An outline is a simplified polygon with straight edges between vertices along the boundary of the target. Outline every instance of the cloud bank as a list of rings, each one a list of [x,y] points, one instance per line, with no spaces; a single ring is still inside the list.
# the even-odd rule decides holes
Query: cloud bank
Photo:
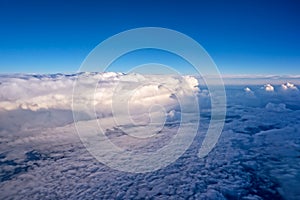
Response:
[[[249,84],[226,86],[227,96],[227,114],[223,131],[220,139],[214,150],[204,158],[197,157],[199,147],[206,132],[211,115],[210,110],[210,94],[206,87],[202,85],[193,77],[152,76],[135,74],[127,75],[120,73],[82,73],[71,75],[58,74],[54,75],[1,75],[0,94],[0,161],[1,165],[0,180],[1,199],[138,199],[146,198],[177,199],[200,199],[299,199],[299,157],[300,93],[293,81],[275,83],[267,81],[257,85]],[[71,108],[73,86],[78,77],[79,75],[82,88],[79,98],[83,104],[94,104],[97,115],[107,124],[106,133],[111,141],[129,150],[142,151],[157,149],[168,143],[178,128],[177,122],[181,116],[181,111],[178,107],[180,98],[188,102],[195,94],[199,99],[201,120],[198,133],[193,143],[183,156],[167,167],[154,172],[143,174],[126,173],[111,169],[95,160],[84,147],[75,131]],[[153,119],[158,119],[162,106],[166,109],[167,121],[164,131],[148,143],[126,139],[121,127],[111,126],[113,120],[110,107],[116,90],[125,98],[130,97],[129,111],[135,116],[131,119],[136,123],[143,123]],[[90,113],[81,108],[77,110],[82,116],[82,123],[85,127],[86,133],[89,134],[91,127]],[[266,88],[272,86],[273,90],[268,92]],[[93,96],[87,95],[93,90]],[[144,113],[158,114],[153,116]]]
[[[192,91],[198,92],[198,83],[197,79],[191,76],[178,77],[174,76],[157,76],[134,74],[126,74],[110,72],[105,73],[83,73],[71,75],[55,74],[57,75],[30,75],[8,76],[0,77],[1,82],[0,89],[0,109],[10,110],[19,109],[24,109],[35,111],[41,109],[69,109],[72,102],[72,92],[75,81],[79,82],[83,87],[95,89],[94,95],[94,104],[107,105],[109,100],[113,94],[113,90],[117,87],[120,89],[125,89],[132,84],[137,83],[141,85],[133,96],[133,101],[137,101],[147,103],[147,101],[153,103],[156,101],[171,101],[170,95],[171,96],[184,91],[179,88],[186,87],[190,87]],[[82,95],[84,101],[90,101],[89,96]]]

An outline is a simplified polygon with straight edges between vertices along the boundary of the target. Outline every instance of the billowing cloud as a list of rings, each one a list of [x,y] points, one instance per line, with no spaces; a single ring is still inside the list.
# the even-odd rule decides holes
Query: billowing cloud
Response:
[[[181,95],[192,95],[185,92],[188,91],[198,92],[198,83],[197,79],[191,76],[182,77],[168,76],[163,76],[132,74],[127,74],[108,72],[106,73],[81,73],[77,75],[63,75],[63,74],[39,76],[33,75],[24,75],[9,77],[2,77],[0,88],[0,109],[7,110],[22,109],[36,111],[40,109],[59,109],[70,110],[72,102],[73,88],[75,82],[80,83],[82,90],[81,100],[83,104],[88,103],[93,104],[105,113],[105,109],[112,103],[113,96],[118,94],[118,90],[132,92],[132,97],[130,100],[132,104],[143,106],[148,106],[154,103],[165,105],[173,105],[174,103],[172,96]],[[93,95],[87,94],[86,91],[90,92],[92,88]],[[132,88],[133,84],[137,88]]]
[[[292,83],[288,82],[286,83],[281,85],[281,88],[284,90],[298,90],[298,88]]]
[[[267,85],[263,85],[265,86],[263,87],[265,91],[272,92],[274,91],[274,87],[270,84],[265,84]]]
[[[0,117],[5,119],[1,121],[2,129],[11,130],[22,130],[25,128],[33,128],[39,124],[46,127],[53,127],[72,122],[72,111],[76,112],[76,120],[86,120],[92,117],[103,118],[113,116],[118,116],[124,124],[132,122],[146,124],[150,122],[178,119],[178,113],[173,117],[169,117],[168,113],[173,110],[179,111],[182,103],[188,103],[196,98],[199,91],[197,78],[190,76],[158,75],[127,74],[111,72],[106,73],[82,73],[71,75],[58,74],[52,75],[18,75],[4,76],[0,77]],[[76,83],[79,89],[77,94],[73,94],[73,88]]]

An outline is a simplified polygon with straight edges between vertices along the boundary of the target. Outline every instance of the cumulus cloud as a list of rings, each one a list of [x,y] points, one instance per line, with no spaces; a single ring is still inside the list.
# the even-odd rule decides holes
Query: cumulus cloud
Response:
[[[199,87],[197,87],[199,84],[198,80],[194,77],[192,76],[184,76],[184,78],[188,85],[195,91],[199,91]]]
[[[0,109],[9,110],[20,109],[36,111],[40,109],[71,109],[73,86],[75,82],[80,84],[82,88],[82,102],[91,102],[91,98],[93,98],[93,104],[104,107],[110,103],[113,95],[117,92],[115,89],[131,91],[132,87],[130,87],[138,82],[139,86],[135,91],[132,98],[132,102],[137,102],[141,104],[150,104],[159,102],[163,104],[172,102],[172,98],[168,98],[173,95],[190,95],[183,92],[187,91],[186,85],[191,88],[188,90],[198,92],[198,82],[196,78],[189,76],[184,77],[166,76],[161,76],[149,75],[145,76],[138,74],[126,74],[111,72],[106,73],[81,73],[73,75],[63,75],[63,74],[39,76],[35,75],[28,75],[10,76],[1,77],[0,94]],[[85,91],[89,91],[93,90],[93,96],[85,93]]]
[[[41,76],[28,75],[24,76],[19,76],[5,77],[1,77],[0,94],[0,109],[8,110],[21,109],[26,109],[35,111],[39,109],[47,109],[51,108],[56,109],[70,109],[70,100],[72,88],[75,77],[70,77],[63,75]]]
[[[298,88],[292,83],[288,82],[286,83],[281,85],[281,88],[284,90],[298,90]]]
[[[270,84],[265,84],[267,85],[263,85],[265,86],[263,87],[265,91],[272,92],[274,91],[274,87]]]
[[[247,87],[243,89],[245,90],[243,91],[248,92],[252,92],[252,90],[248,87]]]
[[[4,117],[2,129],[13,130],[22,129],[22,127],[35,127],[39,122],[41,126],[45,125],[45,127],[62,125],[72,121],[72,110],[75,112],[76,120],[86,120],[94,117],[103,118],[117,115],[123,124],[132,122],[146,124],[150,122],[160,121],[164,118],[175,119],[179,117],[168,117],[168,113],[173,110],[179,110],[182,103],[189,104],[199,91],[197,78],[190,76],[158,75],[125,74],[112,72],[102,73],[86,73],[88,72],[69,75],[60,74],[48,75],[8,75],[0,77],[0,115]],[[19,124],[17,126],[12,123],[5,125],[10,119]],[[78,90],[73,93],[74,84]],[[8,119],[8,115],[14,115]],[[54,120],[60,118],[64,120]],[[39,117],[41,121],[37,122]]]

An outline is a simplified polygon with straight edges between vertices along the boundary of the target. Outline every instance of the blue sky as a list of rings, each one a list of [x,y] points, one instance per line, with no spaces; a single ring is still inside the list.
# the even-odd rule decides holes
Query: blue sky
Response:
[[[173,0],[151,1],[147,0],[115,1],[28,1],[0,0],[0,22],[1,26],[0,39],[0,73],[16,73],[20,72],[37,73],[54,73],[58,72],[71,73],[76,72],[87,55],[97,44],[111,36],[125,30],[140,27],[152,26],[170,28],[186,34],[196,40],[204,47],[214,60],[222,74],[300,74],[300,1],[260,1],[256,0],[248,1],[179,1]],[[138,54],[135,59],[140,59],[144,55]],[[163,56],[166,60],[169,56]]]

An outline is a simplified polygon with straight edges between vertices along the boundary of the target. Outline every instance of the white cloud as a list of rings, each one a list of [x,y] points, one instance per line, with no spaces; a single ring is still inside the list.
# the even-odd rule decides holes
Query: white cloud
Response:
[[[168,106],[174,106],[174,99],[169,97],[173,95],[186,96],[192,95],[185,92],[189,91],[197,92],[198,80],[191,76],[180,77],[172,76],[163,76],[132,74],[127,74],[108,72],[106,73],[80,73],[78,76],[82,89],[82,94],[80,97],[83,104],[87,103],[91,103],[105,113],[108,106],[112,103],[112,99],[116,92],[115,89],[128,92],[131,92],[133,86],[136,86],[134,93],[132,93],[131,103],[142,106],[148,106],[157,103]],[[36,111],[40,109],[71,109],[73,85],[77,77],[64,75],[51,75],[40,76],[20,75],[11,77],[7,76],[1,79],[0,92],[0,110],[9,110],[20,109]],[[87,93],[92,91],[92,95]]]
[[[0,117],[2,119],[0,124],[3,130],[12,131],[22,130],[30,128],[41,127],[52,127],[64,125],[72,122],[72,103],[73,87],[76,80],[80,85],[80,89],[78,94],[74,96],[74,102],[76,101],[78,106],[73,107],[76,114],[76,120],[86,120],[95,117],[104,118],[113,116],[118,116],[118,122],[122,124],[137,123],[148,124],[146,123],[168,120],[177,120],[178,117],[171,117],[167,114],[172,110],[177,110],[180,106],[180,100],[184,103],[189,103],[196,95],[199,91],[197,86],[198,82],[193,76],[155,75],[125,74],[119,73],[110,72],[106,73],[80,73],[76,75],[15,75],[0,77]]]
[[[0,115],[0,140],[1,166],[0,199],[110,199],[115,198],[124,199],[159,198],[165,199],[169,198],[178,199],[192,198],[197,199],[278,199],[282,197],[293,199],[298,194],[299,180],[299,139],[300,110],[298,93],[278,92],[277,86],[273,96],[260,89],[261,85],[250,88],[258,98],[254,100],[243,92],[244,85],[238,89],[227,87],[228,108],[225,128],[215,149],[203,159],[199,159],[197,155],[201,140],[208,126],[209,110],[200,123],[199,134],[192,146],[183,156],[167,167],[154,172],[143,174],[126,173],[111,169],[95,160],[84,147],[76,134],[72,121],[72,114],[70,110],[70,98],[75,77],[62,75],[33,77],[24,75],[16,77],[6,77],[1,80],[0,91],[1,110]],[[135,142],[125,138],[121,130],[113,126],[113,118],[108,116],[114,88],[124,92],[133,92],[131,96],[131,107],[137,116],[148,109],[156,110],[148,106],[158,102],[169,109],[167,113],[167,122],[179,121],[181,113],[177,108],[176,95],[187,98],[193,94],[184,91],[194,92],[196,81],[191,78],[186,81],[192,90],[184,90],[185,85],[180,78],[163,76],[149,77],[135,74],[127,75],[116,73],[105,74],[93,73],[83,73],[81,75],[83,83],[82,98],[83,105],[91,97],[87,95],[91,88],[95,91],[96,98],[95,103],[97,110],[105,117],[102,121],[112,141],[123,147],[151,150],[163,146],[177,129],[175,123],[167,124],[166,131],[148,144]],[[91,121],[81,121],[86,127],[86,135],[93,131]],[[204,88],[199,95],[203,100],[210,93]],[[132,91],[131,87],[138,81],[146,83]],[[97,79],[101,82],[96,90],[93,85]],[[250,102],[259,103],[252,106]],[[156,80],[161,84],[155,84]],[[271,170],[272,173],[264,173]]]
[[[252,92],[252,90],[248,87],[247,87],[243,89],[245,90],[243,91],[248,92]]]
[[[284,104],[270,104],[265,107],[244,107],[237,105],[228,108],[227,122],[216,148],[205,159],[198,159],[197,154],[201,139],[208,124],[204,119],[201,123],[199,137],[185,154],[175,162],[166,167],[154,172],[143,174],[126,173],[114,170],[96,161],[88,152],[80,142],[71,124],[60,127],[40,128],[34,131],[28,130],[17,135],[0,132],[1,146],[1,166],[0,199],[7,199],[11,198],[18,199],[109,199],[116,198],[125,199],[162,198],[185,199],[191,197],[197,199],[262,199],[266,198],[277,199],[284,197],[292,200],[298,193],[299,180],[296,175],[299,170],[298,160],[299,138],[299,111],[281,112],[269,108],[273,107],[284,108]],[[160,139],[145,145],[140,141],[139,143],[126,139],[120,130],[113,127],[108,127],[111,140],[122,147],[137,147],[144,150],[145,146],[150,149],[157,148],[166,143],[177,127],[170,128],[160,135]],[[173,110],[169,112],[169,118],[180,118],[178,111]],[[92,129],[89,121],[82,121],[86,126],[87,135]],[[272,170],[272,173],[263,173],[267,170]],[[23,118],[29,115],[24,113]],[[37,122],[41,116],[37,116]],[[41,126],[37,123],[37,127]]]
[[[265,91],[272,92],[274,91],[274,87],[270,84],[265,84],[267,85],[263,85],[265,86],[263,87]]]
[[[298,88],[292,83],[288,82],[286,83],[281,85],[281,88],[284,90],[298,90]]]
[[[184,76],[184,78],[188,85],[195,91],[199,91],[199,88],[197,87],[199,84],[198,80],[194,77],[192,76]]]

